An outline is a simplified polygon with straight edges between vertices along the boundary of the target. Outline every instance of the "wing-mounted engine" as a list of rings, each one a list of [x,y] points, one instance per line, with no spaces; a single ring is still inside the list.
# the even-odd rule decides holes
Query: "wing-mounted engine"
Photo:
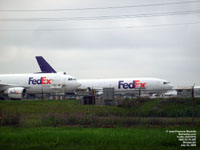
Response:
[[[26,97],[26,89],[22,87],[13,87],[15,88],[11,88],[7,89],[6,94],[8,94],[8,97],[12,99],[22,99]]]

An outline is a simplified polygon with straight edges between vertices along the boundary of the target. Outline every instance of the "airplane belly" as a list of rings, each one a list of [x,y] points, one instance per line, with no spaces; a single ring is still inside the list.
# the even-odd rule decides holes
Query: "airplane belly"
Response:
[[[40,86],[33,86],[35,87],[31,87],[27,89],[27,94],[40,94],[45,93],[43,94],[51,93],[51,89],[50,86],[42,86],[44,87]]]

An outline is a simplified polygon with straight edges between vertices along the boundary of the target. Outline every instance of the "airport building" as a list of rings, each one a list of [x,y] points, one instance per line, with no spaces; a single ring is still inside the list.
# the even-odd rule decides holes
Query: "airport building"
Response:
[[[175,88],[177,92],[177,97],[192,97],[193,91],[193,86],[180,86]],[[194,97],[200,97],[200,86],[195,86],[194,89]]]

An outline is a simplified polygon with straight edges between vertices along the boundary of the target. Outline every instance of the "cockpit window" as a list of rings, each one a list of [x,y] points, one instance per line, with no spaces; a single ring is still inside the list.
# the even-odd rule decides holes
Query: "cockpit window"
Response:
[[[76,81],[76,79],[74,78],[68,78],[68,81]]]
[[[163,82],[163,84],[170,84],[170,82]]]

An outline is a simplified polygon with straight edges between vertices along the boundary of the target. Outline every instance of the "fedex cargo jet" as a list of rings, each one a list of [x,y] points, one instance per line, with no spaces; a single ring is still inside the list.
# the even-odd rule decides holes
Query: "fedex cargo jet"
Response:
[[[78,82],[82,85],[78,88],[83,89],[89,88],[91,89],[95,89],[101,91],[102,91],[103,88],[112,87],[114,88],[116,94],[117,93],[124,93],[122,94],[129,93],[138,93],[139,89],[142,93],[164,93],[173,88],[173,87],[170,82],[167,81],[162,79],[154,78],[118,78],[114,79],[86,79],[78,80]]]
[[[0,95],[4,95],[6,94],[9,98],[14,99],[20,99],[25,98],[26,94],[42,94],[40,93],[48,94],[60,92],[68,93],[74,92],[80,85],[73,76],[68,75],[65,73],[57,73],[52,69],[54,68],[49,68],[49,66],[44,66],[47,64],[44,62],[40,62],[40,67],[43,71],[38,73],[30,74],[10,74],[0,75]]]
[[[145,93],[162,93],[167,91],[173,88],[172,84],[169,82],[165,80],[156,78],[120,78],[116,79],[82,79],[77,81],[82,85],[78,88],[81,89],[95,89],[100,91],[101,90],[104,88],[110,87],[114,88],[116,94],[117,93],[132,93],[137,92],[140,90],[144,92]],[[36,58],[40,67],[42,72],[56,73],[56,72],[44,59],[42,56],[37,56]],[[42,62],[46,62],[47,63],[45,65],[42,65]]]

